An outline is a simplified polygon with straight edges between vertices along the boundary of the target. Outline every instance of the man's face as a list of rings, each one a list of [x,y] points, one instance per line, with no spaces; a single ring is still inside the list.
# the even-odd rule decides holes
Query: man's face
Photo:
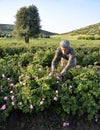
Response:
[[[66,54],[68,52],[69,48],[65,48],[61,47],[61,50],[63,54]]]

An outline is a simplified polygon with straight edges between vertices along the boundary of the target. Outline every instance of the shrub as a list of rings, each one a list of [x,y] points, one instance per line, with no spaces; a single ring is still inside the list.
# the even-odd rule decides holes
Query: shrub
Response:
[[[0,59],[0,114],[0,122],[7,119],[7,118],[12,110],[19,109],[26,113],[32,113],[42,111],[48,108],[54,111],[61,116],[71,116],[75,115],[80,116],[84,116],[84,114],[86,114],[88,119],[93,119],[94,117],[98,118],[100,107],[100,98],[99,100],[100,94],[100,85],[99,81],[100,81],[99,71],[97,72],[93,66],[93,63],[99,60],[99,54],[98,56],[99,49],[95,47],[93,48],[77,48],[76,53],[77,59],[80,66],[75,69],[75,68],[70,69],[66,75],[65,73],[65,75],[61,81],[57,81],[56,73],[53,77],[49,77],[48,75],[50,71],[50,67],[51,61],[54,55],[54,48],[45,48],[41,47],[37,48],[31,48],[29,52],[24,52],[24,50],[21,52],[13,55],[10,53],[6,53],[5,57]],[[59,67],[58,66],[57,71],[58,73],[63,68]]]
[[[4,120],[8,116],[10,111],[13,109],[20,109],[24,112],[28,112],[30,113],[35,112],[42,111],[48,108],[53,110],[58,114],[63,115],[61,114],[66,112],[67,116],[74,115],[81,116],[87,113],[88,119],[93,119],[96,115],[97,117],[100,107],[99,102],[100,92],[99,94],[100,89],[99,76],[90,68],[81,68],[77,70],[73,69],[72,68],[66,76],[60,81],[57,80],[56,75],[52,77],[48,77],[48,67],[47,69],[41,68],[43,67],[38,65],[34,67],[32,65],[25,68],[27,69],[22,69],[17,83],[11,86],[12,80],[8,81],[8,79],[2,75],[2,80],[0,80],[1,88],[2,95],[0,96],[1,116]],[[3,100],[6,96],[8,100]]]

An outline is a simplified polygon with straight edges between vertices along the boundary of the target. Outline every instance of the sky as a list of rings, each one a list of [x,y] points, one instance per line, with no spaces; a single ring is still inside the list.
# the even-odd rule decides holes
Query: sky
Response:
[[[85,27],[93,24],[100,23],[100,0],[0,0],[0,24],[14,24],[16,20],[15,17],[18,10],[20,10],[21,7],[27,7],[31,5],[35,5],[38,9],[39,15],[41,20],[40,25],[41,23],[41,29],[47,31],[58,33],[64,33]]]

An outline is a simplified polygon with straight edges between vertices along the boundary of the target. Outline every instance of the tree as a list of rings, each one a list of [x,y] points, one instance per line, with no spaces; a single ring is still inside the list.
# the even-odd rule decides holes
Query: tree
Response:
[[[18,10],[20,11],[17,11],[15,24],[14,31],[15,36],[20,37],[24,37],[25,41],[25,43],[29,43],[29,38],[32,37],[38,37],[38,36],[40,33],[40,27],[41,29],[40,23],[40,19],[37,7],[33,5],[29,6],[27,9],[27,7],[23,7]]]

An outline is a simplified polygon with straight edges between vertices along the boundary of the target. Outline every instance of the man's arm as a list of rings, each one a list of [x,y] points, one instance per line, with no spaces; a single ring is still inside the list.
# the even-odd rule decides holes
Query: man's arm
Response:
[[[52,61],[51,66],[52,71],[54,71],[57,66],[57,65],[58,60],[59,62],[60,56],[61,53],[59,48],[57,48],[55,55]]]
[[[62,69],[61,75],[62,75],[68,71],[69,69],[75,65],[75,59],[76,61],[75,54],[75,53],[73,49],[71,49],[71,52],[69,54],[69,58],[67,64],[63,70]]]

